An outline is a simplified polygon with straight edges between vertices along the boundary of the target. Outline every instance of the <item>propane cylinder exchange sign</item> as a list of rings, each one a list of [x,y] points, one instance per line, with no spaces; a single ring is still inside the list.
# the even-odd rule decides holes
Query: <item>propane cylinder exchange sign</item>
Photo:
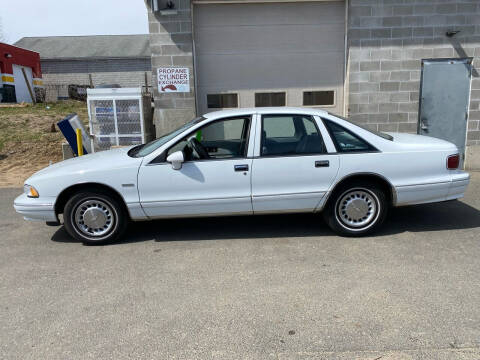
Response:
[[[169,67],[158,68],[157,75],[158,73],[158,90],[160,93],[171,92],[190,92],[189,72],[189,68]]]

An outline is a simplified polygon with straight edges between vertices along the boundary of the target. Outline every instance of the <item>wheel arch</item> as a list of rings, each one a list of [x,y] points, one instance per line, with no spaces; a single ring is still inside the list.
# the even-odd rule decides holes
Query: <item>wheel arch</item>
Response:
[[[344,186],[360,181],[366,181],[375,183],[381,187],[385,192],[386,197],[388,201],[390,206],[395,206],[397,199],[397,194],[395,188],[388,179],[381,175],[377,173],[364,172],[366,173],[356,173],[347,175],[342,178],[334,184],[332,188],[329,192],[323,206],[324,209],[329,204],[332,198],[332,195],[336,193],[340,189]]]
[[[110,186],[101,183],[89,182],[87,183],[81,183],[70,186],[64,189],[57,197],[54,208],[56,215],[63,213],[64,208],[69,199],[76,193],[83,190],[88,191],[100,191],[104,193],[108,194],[112,196],[119,201],[120,205],[124,208],[126,214],[130,217],[130,215],[124,199],[119,192]]]

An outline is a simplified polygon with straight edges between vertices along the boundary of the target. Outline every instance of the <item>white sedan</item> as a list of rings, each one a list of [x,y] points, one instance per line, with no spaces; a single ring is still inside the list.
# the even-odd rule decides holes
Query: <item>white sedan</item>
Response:
[[[469,182],[469,174],[458,169],[460,158],[455,144],[435,138],[401,133],[375,133],[322,110],[300,108],[256,108],[213,112],[191,121],[169,134],[143,145],[100,152],[64,161],[45,168],[26,180],[24,191],[14,202],[15,210],[29,220],[41,220],[58,225],[60,213],[66,229],[71,236],[85,243],[96,244],[116,241],[125,232],[128,222],[174,217],[307,212],[322,212],[329,226],[340,235],[358,236],[370,233],[379,227],[386,217],[389,207],[445,201],[462,197]]]

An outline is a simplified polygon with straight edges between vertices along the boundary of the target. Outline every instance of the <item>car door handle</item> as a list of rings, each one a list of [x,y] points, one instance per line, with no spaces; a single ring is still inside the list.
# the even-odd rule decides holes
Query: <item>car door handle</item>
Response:
[[[247,164],[243,164],[241,165],[235,165],[234,168],[235,171],[240,172],[248,171],[249,170],[249,166]]]
[[[315,166],[316,168],[321,167],[329,167],[329,160],[322,160],[320,161],[315,161]]]

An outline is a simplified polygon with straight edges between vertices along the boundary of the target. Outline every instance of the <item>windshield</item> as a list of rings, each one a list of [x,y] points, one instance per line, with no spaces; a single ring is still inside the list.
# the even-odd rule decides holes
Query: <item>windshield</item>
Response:
[[[129,151],[128,155],[132,157],[143,157],[148,155],[181,133],[186,130],[205,119],[204,117],[198,117],[183,125],[179,128],[170,133],[148,143],[136,146]]]
[[[373,130],[367,127],[351,121],[341,116],[334,114],[329,113],[329,115],[331,115],[346,121],[367,131],[383,138],[387,140],[393,141],[394,137],[390,135],[385,133]]]

